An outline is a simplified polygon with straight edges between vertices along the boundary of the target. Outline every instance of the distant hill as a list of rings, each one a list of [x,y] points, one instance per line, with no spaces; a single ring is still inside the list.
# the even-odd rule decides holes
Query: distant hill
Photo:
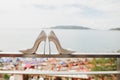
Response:
[[[91,28],[80,26],[63,26],[65,25],[61,26],[63,25],[60,26],[50,27],[50,29],[85,29],[90,30]]]
[[[112,28],[109,30],[120,30],[120,28]]]

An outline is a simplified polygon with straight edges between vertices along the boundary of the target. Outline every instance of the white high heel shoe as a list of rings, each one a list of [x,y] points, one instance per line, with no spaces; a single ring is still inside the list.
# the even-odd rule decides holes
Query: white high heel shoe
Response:
[[[49,54],[51,54],[50,43],[51,40],[55,45],[60,55],[61,54],[70,54],[76,52],[74,51],[69,50],[62,48],[62,45],[61,47],[60,43],[58,39],[53,31],[51,31],[48,37],[49,43]]]
[[[43,40],[44,42],[44,55],[45,53],[45,47],[46,39],[47,37],[45,32],[43,31],[42,30],[35,42],[32,48],[24,50],[21,50],[19,51],[25,54],[35,54],[39,46],[39,45]]]

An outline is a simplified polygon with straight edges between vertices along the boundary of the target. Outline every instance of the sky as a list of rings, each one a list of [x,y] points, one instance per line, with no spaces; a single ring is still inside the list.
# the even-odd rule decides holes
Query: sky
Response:
[[[95,29],[108,29],[113,28],[120,27],[120,0],[0,0],[0,28],[10,28],[14,27],[21,28],[21,27],[26,28],[36,28],[51,27],[59,25],[72,25],[83,26]]]

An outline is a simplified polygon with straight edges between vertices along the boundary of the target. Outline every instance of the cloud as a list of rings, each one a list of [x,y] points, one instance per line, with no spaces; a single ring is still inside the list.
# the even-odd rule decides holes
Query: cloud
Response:
[[[56,7],[51,5],[48,5],[36,4],[31,5],[36,8],[43,9],[47,9],[48,11],[48,9],[52,10],[56,9]]]
[[[119,4],[120,6],[120,1],[118,0],[80,0],[1,0],[0,3],[0,23],[1,21],[0,25],[12,25],[10,26],[17,25],[32,26],[36,25],[37,26],[41,25],[41,24],[46,26],[61,25],[67,24],[89,26],[95,28],[100,28],[102,29],[111,28],[111,27],[120,25],[119,23],[120,19],[120,9]],[[100,27],[102,26],[107,26],[105,27]]]
[[[100,17],[104,14],[103,11],[99,10],[96,9],[92,7],[79,4],[69,4],[71,5],[66,5],[64,6],[71,9],[72,7],[75,11],[76,10],[74,14],[73,15],[76,13],[76,14],[81,15],[85,17],[90,17],[88,18],[92,17],[90,18],[95,18],[97,17],[95,16]]]
[[[7,13],[5,10],[1,10],[0,8],[0,15],[3,15]]]

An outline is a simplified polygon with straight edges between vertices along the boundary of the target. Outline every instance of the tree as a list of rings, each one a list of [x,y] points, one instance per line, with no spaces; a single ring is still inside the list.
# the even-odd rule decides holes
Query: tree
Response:
[[[113,71],[117,70],[117,59],[115,58],[94,58],[91,62],[94,66],[93,65],[92,71]],[[98,79],[96,78],[102,78],[100,79],[104,80],[105,77],[111,77],[114,75],[106,75],[108,74],[104,75],[102,75],[98,74],[100,75],[95,75],[96,80]],[[115,76],[116,76],[116,75],[115,74]]]
[[[4,74],[4,78],[5,80],[9,80],[9,75],[8,74]]]

